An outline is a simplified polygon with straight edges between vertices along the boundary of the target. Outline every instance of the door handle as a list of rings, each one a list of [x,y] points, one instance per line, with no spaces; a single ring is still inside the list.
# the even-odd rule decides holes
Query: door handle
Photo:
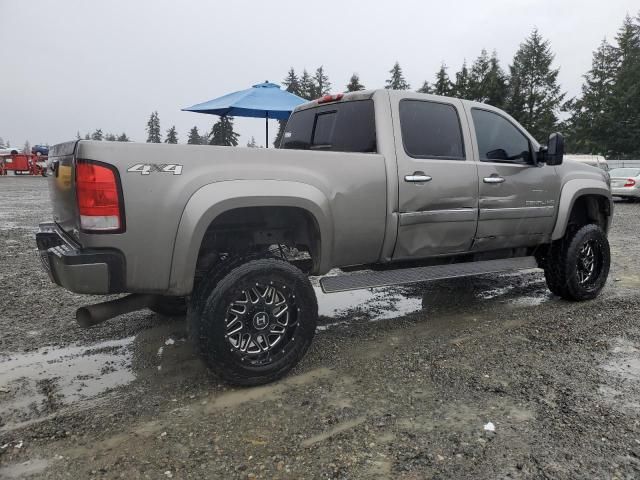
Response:
[[[484,177],[483,179],[484,183],[492,184],[496,184],[505,182],[505,178],[497,176],[491,176],[489,177]]]
[[[424,174],[424,172],[414,172],[413,174],[409,175],[405,175],[404,180],[407,182],[412,182],[417,183],[428,182],[432,180],[432,177],[428,175]]]

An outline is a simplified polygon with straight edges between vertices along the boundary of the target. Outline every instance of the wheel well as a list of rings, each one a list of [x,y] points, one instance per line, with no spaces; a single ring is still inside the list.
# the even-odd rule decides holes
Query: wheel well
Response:
[[[588,194],[580,197],[574,202],[570,216],[568,226],[581,226],[589,224],[594,224],[598,225],[605,231],[607,230],[608,222],[607,220],[611,213],[610,203],[606,197],[600,195]]]
[[[283,246],[295,249],[295,261],[299,262],[303,269],[312,272],[317,271],[320,258],[320,234],[318,225],[312,214],[304,209],[296,207],[248,207],[233,209],[220,214],[207,228],[200,247],[196,267],[196,279],[202,276],[222,257],[229,255],[239,255],[267,249],[274,246]],[[280,254],[284,251],[279,249]]]

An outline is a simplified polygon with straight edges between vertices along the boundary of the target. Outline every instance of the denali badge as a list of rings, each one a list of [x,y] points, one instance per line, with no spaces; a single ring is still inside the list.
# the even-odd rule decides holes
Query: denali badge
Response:
[[[175,175],[180,175],[182,172],[182,165],[174,164],[136,164],[127,169],[127,172],[141,173],[143,175],[148,175],[153,172],[157,172],[172,173]]]

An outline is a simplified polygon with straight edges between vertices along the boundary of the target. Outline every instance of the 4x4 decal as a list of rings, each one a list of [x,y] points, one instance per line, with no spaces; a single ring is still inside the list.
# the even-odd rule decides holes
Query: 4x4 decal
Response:
[[[183,166],[178,164],[136,164],[127,169],[127,172],[138,173],[144,175],[148,175],[153,172],[169,173],[173,173],[175,175],[181,175]]]

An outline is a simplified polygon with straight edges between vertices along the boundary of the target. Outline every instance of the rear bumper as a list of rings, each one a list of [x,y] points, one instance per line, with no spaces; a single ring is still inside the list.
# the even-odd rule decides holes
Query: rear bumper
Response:
[[[36,238],[39,254],[43,267],[53,282],[75,293],[90,294],[99,294],[120,293],[125,291],[125,261],[124,256],[120,251],[113,249],[83,249],[64,234],[54,222],[40,223]]]
[[[640,198],[640,188],[632,187],[612,187],[611,192],[612,196],[632,198]]]

